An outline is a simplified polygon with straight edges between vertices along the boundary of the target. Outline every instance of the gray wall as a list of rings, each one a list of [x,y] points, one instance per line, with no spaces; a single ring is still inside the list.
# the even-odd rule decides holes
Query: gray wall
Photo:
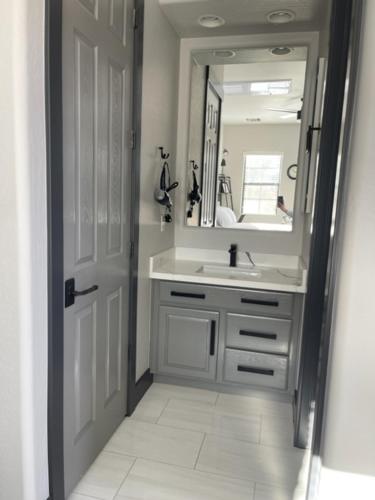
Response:
[[[342,499],[357,498],[370,499],[375,493],[375,393],[374,389],[375,373],[375,333],[374,322],[375,300],[374,288],[375,270],[375,169],[374,135],[375,131],[375,101],[374,97],[375,71],[373,60],[373,48],[375,44],[375,2],[366,2],[364,17],[363,44],[360,66],[357,109],[354,124],[353,144],[350,162],[349,182],[344,212],[344,231],[339,265],[333,325],[333,340],[329,370],[324,431],[322,498],[329,500],[331,480],[336,480],[334,497]]]
[[[149,366],[150,333],[151,291],[151,281],[148,277],[149,271],[149,257],[163,250],[174,246],[174,224],[166,224],[164,232],[161,228],[161,212],[159,206],[154,200],[154,187],[159,184],[160,169],[160,154],[157,147],[164,146],[170,153],[170,165],[173,173],[175,166],[176,123],[178,75],[179,39],[159,7],[159,3],[154,0],[145,0],[145,26],[143,72],[142,130],[141,137],[141,189],[140,212],[139,269],[138,296],[137,351],[137,379],[141,376]]]

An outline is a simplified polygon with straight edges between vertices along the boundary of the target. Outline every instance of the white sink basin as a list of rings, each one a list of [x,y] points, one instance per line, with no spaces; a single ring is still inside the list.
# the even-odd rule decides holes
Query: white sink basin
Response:
[[[254,268],[238,267],[232,267],[218,264],[216,265],[207,264],[200,267],[196,272],[203,274],[217,274],[224,275],[230,277],[256,278],[260,278],[262,276],[262,272],[258,269]]]

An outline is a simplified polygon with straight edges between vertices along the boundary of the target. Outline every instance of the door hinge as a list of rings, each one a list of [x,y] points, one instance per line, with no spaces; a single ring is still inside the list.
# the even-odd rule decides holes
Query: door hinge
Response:
[[[131,150],[135,150],[136,146],[136,134],[134,130],[131,130],[130,135],[130,148]]]
[[[309,126],[307,133],[306,142],[306,151],[310,154],[311,154],[313,138],[313,132],[316,131],[321,131],[321,127],[317,127]]]
[[[133,29],[136,29],[137,28],[136,17],[136,10],[134,7],[132,17]]]

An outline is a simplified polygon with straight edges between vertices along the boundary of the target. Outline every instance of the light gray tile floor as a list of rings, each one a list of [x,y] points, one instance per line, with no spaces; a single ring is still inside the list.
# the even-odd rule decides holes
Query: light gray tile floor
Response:
[[[124,420],[92,466],[77,486],[69,500],[302,500],[304,495],[309,456],[292,446],[292,410],[289,404],[229,394],[219,394],[212,391],[155,383],[148,391],[131,417]]]

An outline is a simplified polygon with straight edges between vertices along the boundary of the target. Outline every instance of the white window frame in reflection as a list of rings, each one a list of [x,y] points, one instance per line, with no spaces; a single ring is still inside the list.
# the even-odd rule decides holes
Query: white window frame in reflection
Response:
[[[283,162],[283,153],[277,152],[269,152],[265,153],[253,152],[244,152],[243,171],[242,193],[241,206],[241,214],[273,216],[277,214],[277,198],[279,193],[279,189]],[[274,170],[274,179],[269,180],[264,177],[263,179],[251,179],[251,167],[247,167],[251,157],[263,159],[263,162],[277,159],[278,164],[275,168],[274,166],[266,167],[270,170]],[[258,188],[259,192],[259,197],[246,197],[246,188],[250,187]],[[262,196],[263,188],[270,188],[274,188],[274,193],[271,198]],[[252,200],[254,208],[250,209],[247,207]],[[271,210],[263,208],[266,204],[272,206]],[[261,170],[261,168],[257,165],[253,170]]]

